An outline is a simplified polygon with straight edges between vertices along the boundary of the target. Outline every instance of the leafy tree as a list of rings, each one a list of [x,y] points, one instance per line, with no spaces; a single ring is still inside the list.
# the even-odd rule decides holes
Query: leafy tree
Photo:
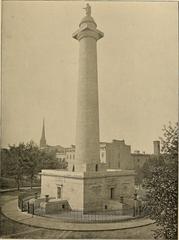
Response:
[[[57,167],[59,169],[67,169],[68,163],[64,160],[60,160],[62,161],[58,162]]]
[[[6,149],[6,154],[4,154],[4,158],[3,162],[7,161],[6,162],[6,165],[3,171],[4,176],[15,179],[19,191],[20,185],[22,185],[23,179],[28,178],[26,179],[30,180],[30,185],[32,189],[32,184],[35,177],[41,169],[42,162],[42,158],[43,156],[37,145],[32,141],[28,142],[30,143],[21,143],[17,146],[15,145],[9,146],[9,149]]]
[[[135,169],[136,173],[135,182],[137,185],[142,185],[143,179],[150,174],[150,168],[149,170],[150,166],[148,159],[143,165],[144,166],[139,167],[139,166]]]
[[[58,163],[56,157],[56,151],[42,151],[42,158],[41,169],[57,169],[58,167]]]
[[[163,138],[161,138],[162,147],[163,155],[160,156],[161,161],[161,165],[154,165],[153,163],[150,169],[150,176],[146,176],[144,183],[144,185],[147,190],[147,206],[149,213],[151,219],[155,220],[157,224],[160,228],[155,231],[155,238],[162,237],[166,239],[177,239],[177,228],[178,224],[177,219],[177,209],[178,203],[177,199],[178,193],[178,183],[177,174],[178,166],[177,160],[178,152],[177,154],[178,148],[178,138],[177,134],[178,128],[178,124],[172,126],[170,122],[168,126],[164,126],[163,133]]]
[[[64,160],[59,162],[56,157],[56,152],[58,151],[54,150],[48,151],[48,148],[47,150],[43,150],[42,153],[43,154],[42,161],[41,169],[66,169],[67,167],[67,162]]]
[[[150,178],[151,177],[151,173],[152,169],[158,166],[164,165],[163,164],[163,158],[160,156],[161,157],[151,156],[150,155],[149,159],[148,159],[144,162],[143,166],[139,167],[139,166],[135,169],[136,173],[135,182],[137,185],[141,185],[143,184],[143,180],[146,178]]]
[[[37,145],[32,141],[28,143],[25,146],[24,158],[23,165],[25,175],[29,178],[30,182],[30,186],[32,190],[32,186],[34,178],[37,176],[38,172],[40,172],[41,168],[42,154]]]
[[[168,126],[164,125],[163,130],[163,137],[160,138],[162,146],[162,151],[165,155],[165,158],[168,154],[170,160],[173,159],[176,161],[178,156],[178,122],[174,125],[170,124],[172,123],[170,121]]]
[[[3,151],[1,151],[2,165],[2,176],[12,178],[16,181],[19,190],[21,184],[22,184],[23,179],[28,179],[30,182],[31,189],[35,178],[41,170],[42,169],[64,169],[68,166],[67,165],[66,161],[63,161],[59,162],[56,158],[56,151],[49,151],[48,149],[44,150],[40,150],[38,146],[32,141],[31,141],[27,143],[21,143],[17,146],[15,145],[9,146],[9,149],[3,149]]]
[[[6,176],[7,171],[8,171],[9,153],[8,149],[4,148],[2,148],[1,151],[1,156],[0,154],[1,160],[1,175],[2,177]]]
[[[25,170],[24,172],[24,167],[25,149],[25,145],[24,143],[20,143],[18,146],[12,145],[13,146],[9,146],[9,156],[8,160],[9,160],[7,164],[8,165],[7,170],[7,176],[12,177],[15,179],[17,184],[18,190],[20,189],[20,185],[22,181]]]
[[[136,177],[135,175],[135,184],[139,186],[142,184],[143,176],[142,168],[138,166],[135,168]]]

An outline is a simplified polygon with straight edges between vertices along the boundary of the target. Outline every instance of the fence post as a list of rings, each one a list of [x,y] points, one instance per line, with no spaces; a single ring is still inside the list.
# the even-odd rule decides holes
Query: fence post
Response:
[[[22,198],[21,205],[21,210],[23,213],[24,208],[23,210],[23,200]]]
[[[139,216],[141,216],[141,212],[142,208],[141,210],[141,204],[139,207]]]
[[[45,202],[48,202],[49,200],[49,195],[45,195]]]
[[[36,191],[35,195],[35,199],[38,199],[38,193]]]
[[[32,215],[34,215],[34,202],[32,205]]]
[[[27,211],[29,214],[29,200],[27,203]]]
[[[2,209],[0,205],[0,219],[2,223],[0,225],[0,232],[2,233],[3,226],[2,225],[4,221],[3,222],[3,218],[1,214],[2,214]],[[1,230],[1,228],[2,228],[2,229]]]
[[[133,208],[133,217],[135,217],[135,213],[136,213],[135,209],[135,205]]]

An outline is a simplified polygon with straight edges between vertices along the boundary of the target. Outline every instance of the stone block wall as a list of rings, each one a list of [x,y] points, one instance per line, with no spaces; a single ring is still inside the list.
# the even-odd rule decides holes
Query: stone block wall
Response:
[[[104,177],[102,178],[89,178],[85,179],[84,188],[84,207],[85,211],[100,211],[104,209],[104,203],[106,198],[105,187],[105,179]]]
[[[41,180],[42,180],[41,192],[41,196],[44,197],[47,193],[49,197],[53,197],[57,199],[59,198],[58,193],[58,188],[61,188],[61,195],[60,199],[68,201],[72,209],[83,209],[83,179],[77,176],[76,177],[74,173],[69,173],[70,176],[72,174],[72,177],[68,176],[68,172],[59,171],[53,170],[55,171],[50,170],[46,170],[46,174],[42,174]]]
[[[84,196],[83,198],[84,192],[84,186],[83,188],[84,183],[83,179],[73,178],[65,178],[64,180],[64,184],[62,192],[63,198],[64,199],[68,201],[72,209],[84,210],[83,209],[83,204]]]
[[[54,200],[56,201],[42,202],[40,205],[41,210],[46,214],[58,213],[60,211],[65,211],[66,209],[66,211],[71,209],[67,201],[63,200]]]
[[[57,198],[57,185],[56,187],[57,181],[59,185],[60,184],[63,184],[63,178],[59,177],[56,177],[53,175],[48,174],[50,175],[42,175],[41,178],[41,197],[45,197],[45,195],[49,195],[49,197],[53,197]],[[57,180],[58,178],[58,181]]]
[[[42,174],[42,196],[49,194],[49,197],[59,199],[58,192],[58,188],[60,188],[60,200],[66,200],[69,204],[71,209],[76,210],[95,211],[99,211],[104,210],[106,206],[110,200],[120,202],[120,198],[123,197],[124,199],[124,203],[127,203],[127,201],[131,204],[133,200],[134,194],[134,172],[127,170],[96,172],[80,173],[64,171],[52,171],[50,176],[50,169],[48,174]],[[131,202],[127,200],[132,199]]]
[[[131,170],[134,169],[134,165],[131,156],[131,148],[128,144],[127,146],[123,140],[113,140],[113,142],[111,143],[106,143],[106,161],[108,165],[108,168],[113,169]]]

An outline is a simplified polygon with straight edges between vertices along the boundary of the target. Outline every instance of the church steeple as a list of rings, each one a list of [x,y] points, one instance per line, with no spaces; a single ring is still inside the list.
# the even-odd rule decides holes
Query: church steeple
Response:
[[[45,148],[46,147],[46,143],[45,132],[45,121],[43,118],[43,122],[42,133],[40,141],[40,148]]]

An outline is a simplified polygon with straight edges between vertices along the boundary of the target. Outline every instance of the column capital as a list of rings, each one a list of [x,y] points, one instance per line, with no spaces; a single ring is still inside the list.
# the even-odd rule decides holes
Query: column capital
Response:
[[[104,33],[100,31],[92,26],[91,27],[88,23],[84,23],[77,31],[72,34],[72,37],[77,40],[79,41],[83,38],[88,37],[94,38],[96,41],[103,37],[104,35]]]

